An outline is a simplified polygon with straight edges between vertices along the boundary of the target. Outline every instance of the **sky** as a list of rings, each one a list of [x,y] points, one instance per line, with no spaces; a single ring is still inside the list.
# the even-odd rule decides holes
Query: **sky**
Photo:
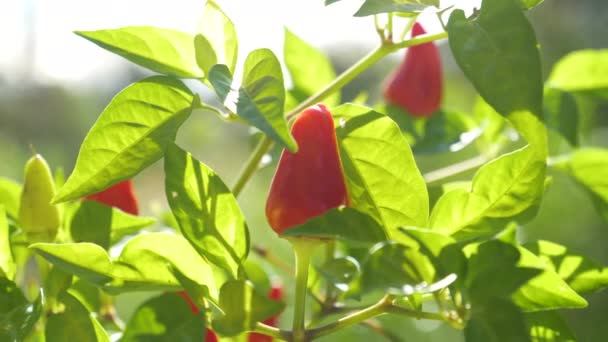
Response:
[[[3,47],[0,57],[0,74],[6,82],[19,82],[28,72],[39,82],[58,82],[77,85],[107,73],[118,72],[125,62],[122,58],[105,51],[72,33],[77,30],[92,30],[147,25],[174,29],[192,33],[204,8],[205,0],[116,0],[94,1],[70,0],[0,0],[0,42]],[[352,16],[361,4],[361,0],[344,0],[326,7],[323,0],[216,0],[220,6],[235,23],[239,37],[239,56],[242,61],[249,50],[265,47],[272,48],[278,56],[282,49],[283,29],[284,25],[305,40],[320,48],[348,42],[355,42],[372,47],[378,42],[372,17],[356,18]],[[430,34],[441,31],[441,27],[434,13],[424,13],[419,19]],[[455,3],[462,7],[466,5],[468,13],[474,7],[479,5],[480,0],[442,0],[441,7],[445,8]],[[32,46],[26,46],[28,30],[34,38]]]

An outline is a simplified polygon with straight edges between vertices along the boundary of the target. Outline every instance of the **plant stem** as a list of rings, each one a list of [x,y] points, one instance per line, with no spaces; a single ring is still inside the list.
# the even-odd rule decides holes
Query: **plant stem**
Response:
[[[257,322],[255,327],[254,332],[262,334],[273,337],[274,338],[282,340],[290,340],[291,338],[291,332],[282,330],[279,329],[268,325],[261,322]]]
[[[302,342],[306,341],[305,328],[305,317],[306,301],[307,285],[310,261],[315,247],[319,245],[321,241],[302,238],[294,238],[289,240],[293,247],[295,255],[296,271],[296,285],[294,310],[293,329],[293,342]]]
[[[232,192],[236,198],[238,196],[246,184],[253,175],[258,168],[260,161],[264,155],[269,149],[272,144],[272,140],[268,137],[265,134],[260,140],[254,150],[249,159],[246,163],[233,187]]]
[[[412,317],[419,319],[445,320],[444,316],[438,313],[425,312],[404,308],[393,304],[394,296],[388,295],[381,299],[378,303],[340,319],[337,321],[308,331],[309,338],[312,339],[320,337],[359,323],[380,315],[387,313],[397,314]]]

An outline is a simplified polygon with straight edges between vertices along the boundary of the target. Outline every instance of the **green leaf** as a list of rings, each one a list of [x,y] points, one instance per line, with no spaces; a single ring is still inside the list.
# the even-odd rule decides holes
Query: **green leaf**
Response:
[[[154,76],[137,82],[127,87],[114,97],[93,126],[83,141],[74,170],[63,187],[58,192],[53,200],[56,203],[78,198],[101,191],[114,184],[132,177],[161,158],[167,145],[174,141],[178,129],[191,113],[194,100],[192,93],[182,82],[168,77]]]
[[[237,105],[237,114],[244,119],[292,152],[297,152],[297,144],[289,132],[284,115],[285,97],[285,91],[281,65],[270,49],[259,49],[251,52],[247,57],[245,61],[242,84],[239,90]]]
[[[163,341],[204,341],[206,332],[205,325],[206,325],[204,312],[192,313],[189,305],[185,299],[176,293],[164,293],[164,294],[151,298],[138,307],[127,324],[121,339],[122,342]]]
[[[559,133],[573,146],[579,146],[579,141],[578,131],[579,125],[579,113],[576,101],[572,94],[551,88],[545,88],[544,105],[544,119],[548,127],[553,129]]]
[[[198,284],[203,284],[208,287],[211,296],[215,296],[217,292],[213,278],[213,273],[209,265],[197,253],[183,237],[167,233],[151,233],[138,236],[130,240],[126,245],[118,258],[112,261],[106,251],[99,246],[91,243],[48,244],[44,243],[34,244],[30,247],[54,265],[70,273],[104,288],[107,292],[114,293],[142,290],[177,290],[182,287],[174,275],[174,268]]]
[[[551,267],[546,265],[542,260],[524,247],[518,246],[521,257],[518,263],[518,267],[530,267],[542,270],[542,273],[525,284],[515,293],[512,298],[517,305],[525,311],[530,311],[549,310],[561,308],[582,308],[587,306],[587,301],[569,287]]]
[[[521,342],[531,341],[524,319],[523,315],[515,305],[505,299],[493,298],[483,304],[477,305],[472,308],[471,318],[467,324],[464,333],[466,342],[512,342],[516,341]]]
[[[287,29],[285,29],[284,54],[285,63],[293,82],[293,87],[298,95],[298,100],[301,101],[311,96],[335,79],[336,75],[330,60],[323,52],[303,40]],[[340,93],[336,92],[324,100],[326,105],[329,107],[337,106],[340,102]]]
[[[368,245],[387,240],[387,237],[383,229],[376,220],[370,216],[355,209],[347,207],[330,209],[324,214],[313,218],[300,225],[288,229],[281,234],[282,237],[301,237],[321,239],[334,239],[341,240],[354,245]]]
[[[255,324],[266,319],[279,314],[284,308],[284,303],[269,299],[255,292],[252,284],[248,282],[240,280],[232,280],[224,284],[220,291],[220,306],[225,315],[213,321],[213,329],[222,335],[233,336],[248,330],[252,330]]]
[[[486,153],[494,153],[496,146],[504,140],[503,134],[508,122],[487,103],[480,97],[478,97],[475,102],[473,109],[473,117],[477,124],[482,130],[482,134],[478,140],[477,138],[477,144],[480,149],[481,150]]]
[[[426,285],[432,282],[435,276],[435,270],[429,259],[424,255],[418,251],[401,244],[390,241],[380,243],[373,247],[370,251],[362,266],[362,275],[360,280],[362,289],[366,291],[370,291],[376,289],[384,290],[390,293],[410,295],[414,293],[425,292]]]
[[[429,6],[439,7],[439,0],[366,0],[355,14],[355,16],[360,17],[383,13],[396,12],[420,12]]]
[[[201,18],[197,26],[196,33],[204,36],[212,50],[202,50],[196,49],[197,58],[200,58],[201,54],[208,54],[213,53],[218,63],[227,65],[230,71],[234,73],[238,55],[238,43],[237,34],[233,23],[220,8],[214,0],[207,1]]]
[[[257,128],[284,147],[293,152],[297,151],[297,144],[290,133],[284,116],[285,100],[286,95],[281,67],[275,55],[269,49],[259,49],[251,52],[245,62],[242,84],[238,90],[238,98],[236,102],[236,113],[251,125]],[[219,64],[211,68],[209,80],[222,102],[231,107],[226,101],[234,101],[228,96],[232,89],[233,77],[227,66]]]
[[[5,209],[3,205],[0,204],[0,277],[5,277],[10,280],[14,280],[16,269],[16,265],[13,257],[12,252],[10,237],[10,232]]]
[[[487,237],[495,234],[506,227],[506,223],[514,219],[523,224],[534,216],[544,190],[545,165],[531,145],[520,150],[504,155],[480,168],[475,175],[470,190],[462,189],[456,189],[448,192],[441,197],[436,204],[431,215],[430,226],[441,233],[452,235],[456,238],[461,240]]]
[[[533,29],[515,0],[495,0],[491,1],[483,1],[479,16],[473,20],[466,19],[463,10],[456,10],[451,14],[447,27],[450,46],[456,60],[460,67],[487,103],[488,103],[504,116],[516,111],[527,110],[538,116],[542,116],[542,99],[543,89],[542,74],[538,46]]]
[[[109,342],[110,340],[103,328],[100,324],[81,302],[73,296],[67,292],[63,292],[58,299],[64,304],[64,311],[53,313],[47,319],[45,335],[47,341],[60,342],[76,341],[89,342]]]
[[[467,265],[467,275],[465,283],[471,297],[476,304],[484,303],[493,298],[499,298],[508,299],[524,285],[543,271],[532,267],[522,267],[518,265],[520,258],[520,253],[518,249],[510,244],[497,240],[490,240],[480,244],[467,246],[464,251],[470,256]]]
[[[112,279],[112,263],[106,251],[101,247],[92,243],[67,243],[63,244],[43,243],[31,244],[29,248],[32,249],[51,263],[69,273],[76,275],[93,283],[100,285],[104,284]]]
[[[184,150],[175,145],[170,145],[165,158],[165,183],[167,199],[183,234],[197,251],[211,262],[223,268],[236,278],[243,259],[247,256],[249,248],[249,235],[247,225],[237,202],[233,195],[217,174]]]
[[[344,257],[332,259],[324,263],[322,266],[318,267],[318,273],[323,276],[326,280],[338,289],[344,292],[348,291],[350,283],[361,273],[360,266],[357,260],[351,257]]]
[[[604,267],[592,260],[577,253],[571,251],[564,246],[544,240],[541,240],[524,245],[525,247],[540,258],[544,262],[546,266],[554,271],[575,291],[580,294],[590,293],[608,287],[608,267]]]
[[[198,33],[194,38],[194,44],[195,48],[196,60],[198,65],[204,72],[208,79],[210,76],[210,69],[218,63],[216,54],[211,44],[206,37]]]
[[[28,334],[32,331],[42,312],[42,304],[39,296],[37,301],[33,303],[29,303],[15,283],[3,277],[0,277],[0,340],[5,341],[23,341]]]
[[[8,178],[0,177],[0,205],[4,206],[6,211],[7,215],[15,219],[18,217],[19,208],[22,188],[20,184]]]
[[[136,233],[143,228],[152,225],[157,221],[153,218],[150,218],[131,215],[120,210],[92,201],[81,201],[75,211],[70,222],[70,230],[72,238],[76,242],[92,242],[97,244],[106,249],[111,245],[117,242],[125,236]]]
[[[524,316],[526,322],[529,329],[529,333],[531,338],[531,342],[575,342],[576,339],[573,333],[559,314],[555,311],[543,311],[545,312],[526,313]]]
[[[598,211],[602,215],[605,220],[608,220],[608,178],[604,176],[607,169],[608,171],[608,149],[590,148],[586,148],[575,151],[569,162],[559,166],[565,167],[565,171],[569,174],[582,186],[590,193]]]
[[[395,123],[389,118],[368,108],[348,104],[332,109],[336,123],[336,132],[350,200],[349,206],[369,215],[378,221],[385,229],[391,239],[399,234],[397,228],[401,226],[411,226],[426,227],[428,218],[428,196],[425,182],[415,162],[411,149]]]
[[[570,53],[556,63],[546,83],[548,87],[559,89],[564,91],[575,92],[598,91],[604,93],[608,92],[608,49],[600,50],[581,50]]]
[[[196,62],[193,40],[195,38],[189,34],[169,29],[145,26],[127,27],[115,29],[92,31],[76,31],[75,33],[105,49],[121,56],[139,65],[159,73],[184,78],[202,78],[204,74]]]

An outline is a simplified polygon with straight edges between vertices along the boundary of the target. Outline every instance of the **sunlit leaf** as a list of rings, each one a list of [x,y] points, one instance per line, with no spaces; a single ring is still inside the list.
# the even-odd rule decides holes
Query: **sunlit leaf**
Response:
[[[63,187],[59,190],[54,199],[55,202],[61,202],[98,192],[114,184],[132,177],[161,158],[167,145],[174,141],[178,128],[189,117],[195,98],[190,91],[182,82],[168,77],[154,76],[132,84],[115,96],[100,116],[83,141],[74,170]]]
[[[21,194],[21,185],[14,181],[8,178],[0,177],[0,205],[5,206],[6,214],[11,217],[16,218],[18,217],[18,213],[19,205]]]
[[[350,202],[350,206],[371,216],[383,226],[391,239],[398,233],[397,228],[403,226],[411,226],[426,227],[428,218],[428,196],[425,182],[415,162],[411,149],[395,123],[389,118],[368,108],[346,104],[332,110],[336,123],[336,130],[342,163],[345,173]]]
[[[234,196],[215,172],[176,145],[172,145],[168,150],[165,159],[165,183],[167,199],[184,235],[198,252],[211,262],[227,270],[236,278],[243,259],[247,256],[249,248],[249,233],[244,217]]]
[[[365,1],[355,14],[355,15],[360,17],[382,13],[397,12],[403,12],[407,13],[412,12],[420,12],[429,6],[439,7],[439,0],[365,0]]]
[[[524,317],[529,329],[531,340],[533,342],[575,342],[576,338],[562,317],[555,311],[544,311],[542,312],[526,313]]]
[[[6,212],[3,205],[0,204],[0,277],[5,277],[9,280],[14,280],[16,270],[16,266],[15,262],[13,258],[10,237],[9,225],[8,224]]]
[[[200,78],[204,76],[203,71],[197,66],[192,35],[173,30],[148,26],[138,26],[115,29],[92,31],[76,31],[75,33],[103,48],[110,51],[146,68],[164,74],[185,78]]]
[[[590,259],[577,253],[571,251],[564,246],[544,240],[526,244],[525,247],[544,261],[546,265],[556,272],[562,279],[566,281],[571,288],[580,294],[583,294],[595,291],[608,287],[608,267],[604,267]]]
[[[608,92],[608,48],[601,50],[581,50],[570,53],[558,61],[555,65],[546,83],[547,87],[556,88],[565,91],[574,92],[597,91],[604,93]]]
[[[233,23],[220,8],[216,2],[212,0],[207,0],[202,16],[197,26],[196,32],[204,37],[208,44],[205,48],[212,47],[214,51],[204,50],[199,50],[200,45],[197,46],[196,55],[200,59],[201,54],[207,54],[212,52],[215,57],[216,63],[227,65],[230,71],[234,73],[238,55],[238,43],[237,34]]]
[[[470,189],[456,189],[446,193],[439,199],[434,208],[431,217],[430,224],[432,228],[445,234],[453,235],[458,239],[470,239],[490,236],[497,233],[506,227],[506,221],[515,220],[522,223],[532,218],[538,206],[541,197],[544,191],[545,165],[531,146],[527,147],[501,157],[485,165],[477,171]]]

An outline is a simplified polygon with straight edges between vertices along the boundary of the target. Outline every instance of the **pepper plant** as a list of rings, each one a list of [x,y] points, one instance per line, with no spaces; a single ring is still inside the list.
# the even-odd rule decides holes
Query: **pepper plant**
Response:
[[[252,50],[238,67],[238,37],[234,24],[215,2],[207,1],[198,29],[192,34],[153,27],[131,27],[75,33],[103,48],[157,73],[127,86],[110,101],[84,139],[75,165],[67,180],[59,170],[53,175],[41,155],[26,164],[24,183],[0,178],[0,341],[199,341],[203,340],[312,341],[360,325],[395,340],[379,318],[390,315],[402,320],[433,320],[447,323],[468,341],[575,341],[575,336],[557,310],[585,308],[585,295],[608,286],[608,269],[565,246],[544,240],[521,243],[516,233],[534,217],[550,183],[549,168],[565,173],[587,190],[606,220],[608,150],[584,145],[589,107],[607,101],[608,54],[600,50],[577,51],[561,59],[543,83],[539,45],[525,12],[543,0],[485,0],[470,17],[457,7],[447,17],[438,0],[396,1],[365,0],[354,16],[374,16],[380,45],[338,76],[324,53],[286,29],[282,60],[267,48]],[[257,129],[257,143],[234,184],[228,186],[216,172],[174,142],[178,132],[193,112],[218,115],[228,125],[246,125]],[[283,151],[265,201],[268,226],[294,247],[295,265],[277,258],[271,245],[251,245],[247,220],[237,199],[273,149]],[[452,112],[442,106],[441,63],[435,43],[446,39],[459,68],[480,95],[472,114]],[[340,89],[387,55],[407,49],[403,65],[387,78],[384,102],[366,103],[363,96],[350,103],[341,102]],[[161,158],[164,165],[164,187],[170,212],[157,218],[140,216],[130,180]],[[423,174],[417,165],[420,155],[457,150],[470,147],[478,155]],[[114,302],[124,294],[144,291],[154,294],[125,319],[118,316]],[[256,253],[268,266],[295,278],[283,282],[296,288],[292,291],[272,290],[266,269],[251,259]],[[436,11],[445,31],[427,35],[415,19],[422,10]],[[182,79],[196,80],[215,93],[218,105],[206,104]],[[552,155],[547,133],[559,134],[569,145],[567,154]],[[286,84],[282,66],[289,74],[293,84]],[[243,73],[238,82],[233,75],[238,68]],[[585,95],[585,107],[577,99]]]

